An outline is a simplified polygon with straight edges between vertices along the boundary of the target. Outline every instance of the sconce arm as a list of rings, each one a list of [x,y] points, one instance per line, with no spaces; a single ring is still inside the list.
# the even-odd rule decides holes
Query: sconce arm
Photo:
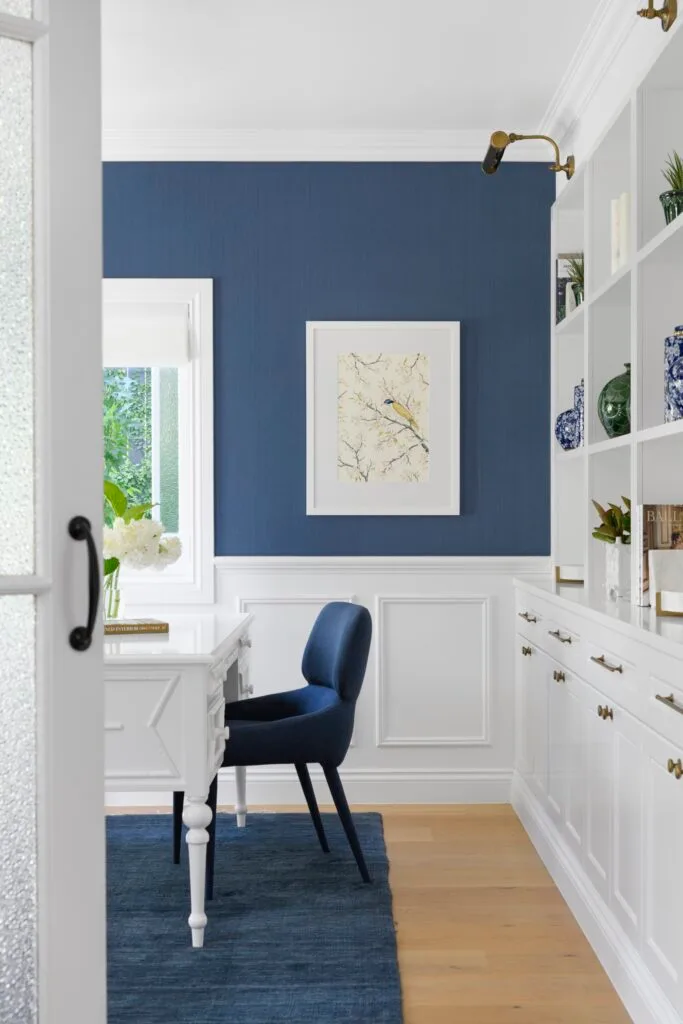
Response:
[[[510,143],[522,140],[542,140],[550,143],[554,150],[555,154],[555,163],[549,168],[555,172],[564,171],[569,179],[573,176],[575,169],[575,160],[573,156],[569,155],[565,164],[561,164],[561,160],[559,147],[555,140],[546,135],[538,134],[522,134],[510,133],[509,138]]]

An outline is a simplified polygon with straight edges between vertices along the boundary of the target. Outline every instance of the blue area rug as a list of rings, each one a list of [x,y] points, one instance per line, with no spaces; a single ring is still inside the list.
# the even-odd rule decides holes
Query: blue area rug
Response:
[[[172,865],[170,816],[162,815],[111,816],[107,820],[109,968],[109,1024],[402,1024],[400,983],[382,821],[379,814],[364,813],[353,816],[374,884],[363,884],[336,815],[322,815],[332,854],[322,853],[308,814],[251,814],[246,829],[237,830],[232,815],[218,815],[214,900],[207,907],[209,921],[202,951],[190,947],[187,849],[180,866]]]

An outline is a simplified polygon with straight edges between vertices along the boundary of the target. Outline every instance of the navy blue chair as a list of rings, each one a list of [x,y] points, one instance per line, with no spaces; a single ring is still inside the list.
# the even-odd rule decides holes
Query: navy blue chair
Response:
[[[372,633],[371,617],[366,607],[346,602],[330,602],[321,610],[312,629],[303,655],[302,673],[308,685],[298,689],[226,704],[225,719],[229,732],[223,766],[250,766],[287,763],[294,764],[321,847],[326,854],[329,848],[308,770],[309,763],[321,765],[338,813],[364,883],[371,880],[337,769],[346,756],[353,732],[355,707],[365,674]],[[208,799],[214,814],[207,853],[207,896],[212,896],[215,849],[215,820],[217,787],[214,781]],[[179,856],[183,793],[174,795],[174,852]]]

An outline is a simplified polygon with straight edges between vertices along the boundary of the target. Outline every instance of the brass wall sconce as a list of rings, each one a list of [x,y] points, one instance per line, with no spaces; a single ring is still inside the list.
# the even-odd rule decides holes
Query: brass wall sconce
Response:
[[[676,20],[678,12],[677,7],[677,0],[665,0],[661,9],[654,9],[654,0],[649,0],[647,8],[642,9],[637,12],[638,16],[650,20],[657,18],[661,19],[662,28],[665,32],[669,30]]]
[[[497,131],[492,134],[489,147],[482,163],[482,170],[488,174],[494,174],[498,168],[508,145],[521,140],[543,140],[548,142],[553,146],[555,153],[555,163],[550,165],[550,170],[557,173],[562,171],[566,173],[567,178],[571,179],[575,171],[575,159],[573,155],[569,155],[564,165],[560,161],[560,152],[557,143],[550,137],[543,135],[526,135]]]

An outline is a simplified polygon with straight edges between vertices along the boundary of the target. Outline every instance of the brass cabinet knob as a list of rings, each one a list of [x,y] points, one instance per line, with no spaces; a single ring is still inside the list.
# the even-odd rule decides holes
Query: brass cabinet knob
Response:
[[[528,646],[522,646],[521,651],[524,656],[530,656],[532,653],[532,648]]]
[[[537,617],[531,615],[526,611],[518,613],[520,617],[529,623],[537,623]]]
[[[680,758],[676,761],[670,758],[667,763],[667,769],[669,773],[674,775],[677,780],[680,780],[683,775],[683,763]]]
[[[598,705],[597,712],[599,717],[600,717],[604,720],[613,719],[614,715],[613,709],[606,706]]]
[[[557,682],[565,682],[566,680],[565,674],[563,671],[555,670],[553,672],[553,679]]]

